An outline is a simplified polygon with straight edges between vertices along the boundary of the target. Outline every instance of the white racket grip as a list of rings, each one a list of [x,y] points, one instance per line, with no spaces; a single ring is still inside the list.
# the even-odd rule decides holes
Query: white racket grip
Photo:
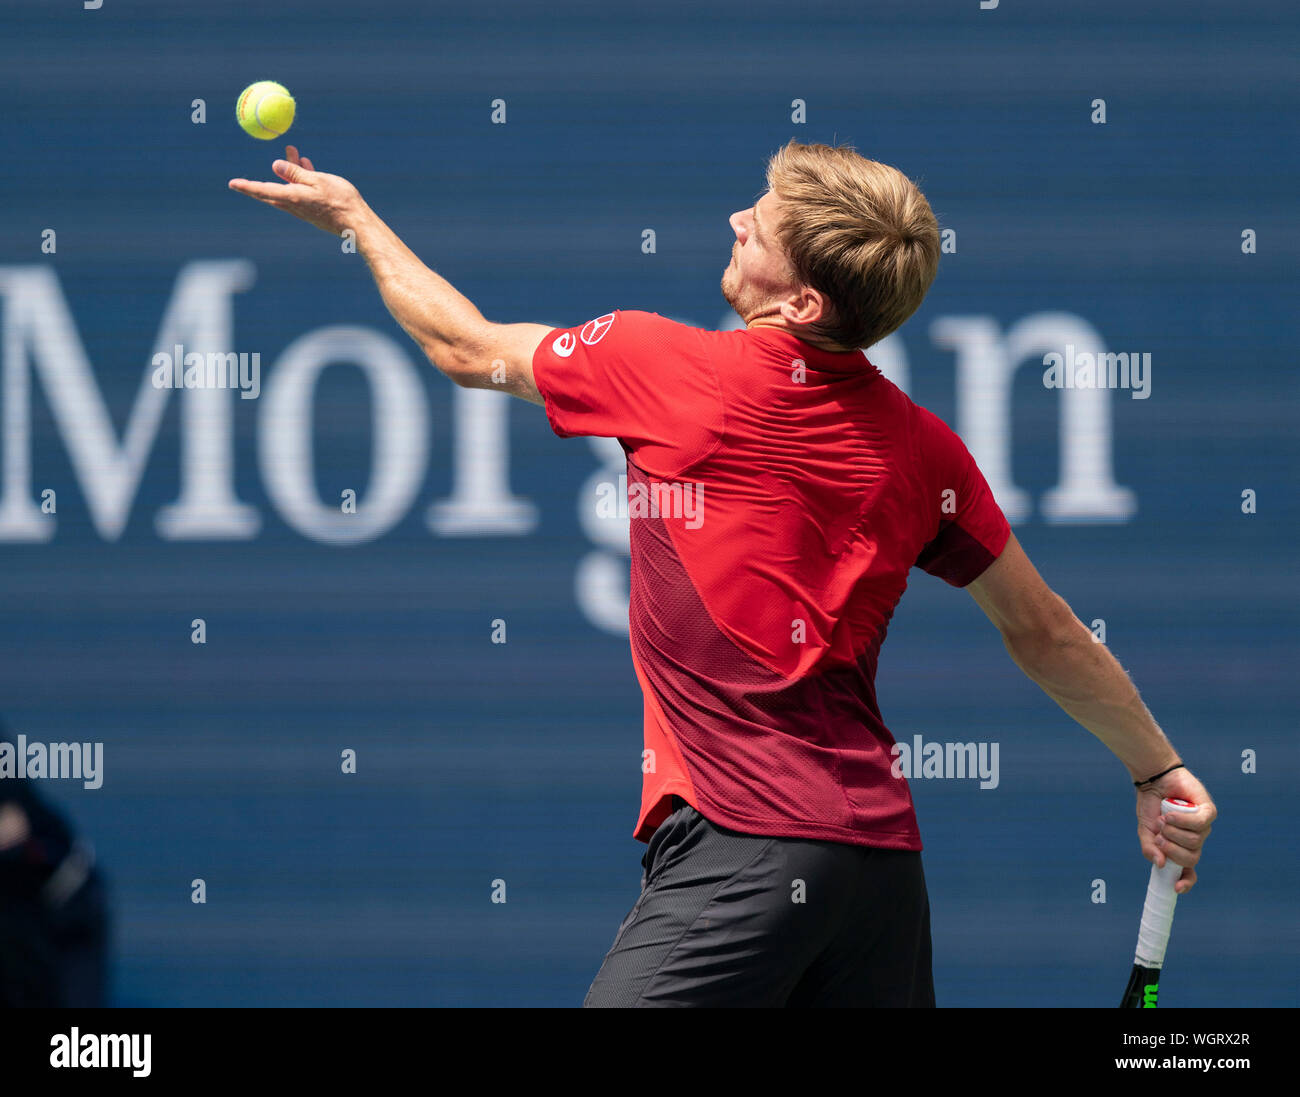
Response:
[[[1142,915],[1135,957],[1136,965],[1157,970],[1162,967],[1170,934],[1177,897],[1175,885],[1182,872],[1182,867],[1167,859],[1163,868],[1152,867]],[[1183,801],[1166,800],[1161,803],[1162,813],[1190,813],[1196,811],[1196,806]]]

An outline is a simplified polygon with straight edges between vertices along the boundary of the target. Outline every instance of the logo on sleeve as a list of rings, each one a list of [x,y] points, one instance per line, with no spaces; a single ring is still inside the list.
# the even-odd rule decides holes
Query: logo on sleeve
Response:
[[[576,341],[571,331],[565,331],[558,338],[553,341],[552,348],[555,354],[562,358],[567,358],[571,356],[576,347]]]
[[[609,313],[587,322],[581,330],[580,335],[583,344],[594,345],[602,339],[614,321],[615,313]]]

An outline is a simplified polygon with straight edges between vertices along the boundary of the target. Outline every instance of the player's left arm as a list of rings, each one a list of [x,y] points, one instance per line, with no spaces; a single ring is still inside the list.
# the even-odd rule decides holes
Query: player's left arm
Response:
[[[1009,654],[1023,672],[1076,721],[1098,738],[1125,764],[1134,782],[1144,782],[1136,794],[1139,838],[1144,855],[1161,867],[1167,857],[1185,869],[1175,889],[1182,895],[1196,883],[1196,865],[1218,811],[1206,789],[1186,767],[1139,696],[1136,686],[1104,644],[1096,643],[1090,630],[1079,620],[1066,602],[1045,583],[1012,534],[1001,554],[967,589],[1001,634]],[[1198,806],[1193,814],[1164,816],[1161,805],[1163,798],[1182,798]],[[1146,780],[1176,765],[1181,766],[1151,784]]]
[[[354,185],[340,176],[315,171],[310,159],[299,156],[295,146],[286,146],[286,160],[275,160],[272,170],[285,182],[273,183],[231,179],[230,188],[288,212],[335,236],[352,229],[360,251],[391,314],[423,351],[433,365],[462,387],[495,389],[540,405],[544,403],[533,376],[533,354],[551,328],[537,323],[499,324],[488,322],[471,302],[419,259],[366,203]]]

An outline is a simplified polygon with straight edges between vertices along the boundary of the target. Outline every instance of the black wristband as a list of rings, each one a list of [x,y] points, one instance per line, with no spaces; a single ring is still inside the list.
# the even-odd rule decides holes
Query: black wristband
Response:
[[[1134,782],[1135,788],[1140,788],[1144,785],[1150,784],[1171,772],[1179,768],[1186,768],[1181,762],[1160,773],[1144,781]]]

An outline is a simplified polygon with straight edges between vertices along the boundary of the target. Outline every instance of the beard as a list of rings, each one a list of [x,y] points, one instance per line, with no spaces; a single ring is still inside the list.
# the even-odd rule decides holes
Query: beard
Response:
[[[732,262],[724,269],[720,282],[721,295],[747,326],[756,317],[772,314],[776,309],[776,303],[779,299],[777,288],[769,284],[755,284],[753,280],[745,280],[733,256]]]
[[[720,284],[721,293],[725,300],[741,318],[745,318],[744,308],[748,302],[744,299],[750,296],[742,292],[739,275],[733,261],[723,272]]]

